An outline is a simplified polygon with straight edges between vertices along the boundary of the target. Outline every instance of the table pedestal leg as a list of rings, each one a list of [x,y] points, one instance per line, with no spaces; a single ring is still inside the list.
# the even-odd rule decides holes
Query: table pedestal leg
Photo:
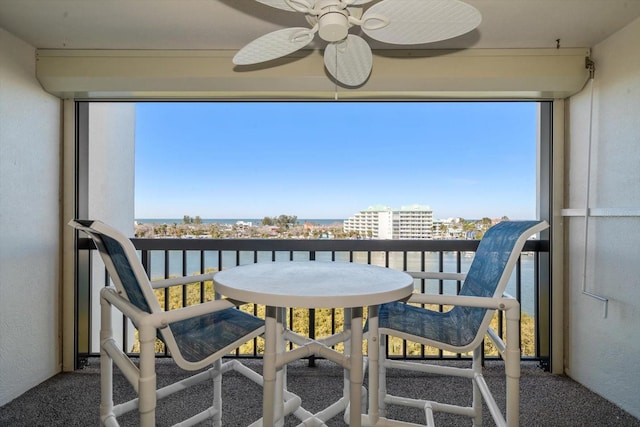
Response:
[[[276,377],[275,400],[275,423],[276,427],[282,427],[284,424],[284,392],[287,388],[287,380],[286,373],[287,365],[281,366],[281,363],[277,357],[276,362]],[[280,355],[286,352],[284,336],[284,330],[286,322],[286,313],[284,308],[277,308],[276,323],[276,347],[277,355]]]
[[[380,346],[378,334],[378,306],[370,306],[368,309],[368,332],[369,336],[368,343],[368,388],[369,392],[368,417],[368,425],[376,425],[379,418],[379,364]]]
[[[361,410],[362,406],[361,397],[361,392],[363,380],[363,363],[362,344],[363,326],[362,322],[363,308],[351,308],[351,317],[350,373],[349,381],[350,385],[350,412],[349,423],[350,427],[360,427],[361,423]]]
[[[273,307],[266,307],[265,326],[265,352],[263,358],[263,377],[264,381],[263,386],[263,427],[273,427],[275,415],[276,381],[277,336],[278,331],[277,324],[277,309]]]
[[[346,411],[349,411],[344,417],[345,422],[348,422],[350,412],[350,380],[351,370],[345,367],[343,370],[343,399],[347,402],[347,406]],[[344,308],[344,330],[351,332],[352,312],[352,308]],[[343,342],[343,355],[351,355],[351,350],[352,336],[351,338]]]

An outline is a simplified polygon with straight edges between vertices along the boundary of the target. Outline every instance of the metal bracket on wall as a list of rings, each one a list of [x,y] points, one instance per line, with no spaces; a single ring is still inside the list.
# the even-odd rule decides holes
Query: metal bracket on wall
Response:
[[[595,71],[595,64],[588,56],[585,60],[585,66],[589,71],[590,94],[589,127],[587,152],[586,183],[584,217],[584,252],[582,286],[582,294],[603,302],[603,318],[606,318],[608,313],[608,298],[596,294],[587,290],[587,265],[589,233],[590,203],[590,192],[591,174],[592,152],[593,118],[593,101],[594,91],[593,87]]]

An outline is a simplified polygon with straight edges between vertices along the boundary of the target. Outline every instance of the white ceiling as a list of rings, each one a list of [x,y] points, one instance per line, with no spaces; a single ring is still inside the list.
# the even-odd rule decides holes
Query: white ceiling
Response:
[[[253,0],[0,0],[0,26],[35,47],[53,49],[190,49],[236,50],[252,40],[270,31],[291,26],[308,26],[302,15],[269,7]],[[592,47],[640,16],[640,0],[465,0],[482,12],[482,23],[475,31],[452,40],[421,46],[434,49],[465,48],[555,48],[557,38],[562,48],[581,47]],[[393,46],[370,42],[374,48],[393,48]]]

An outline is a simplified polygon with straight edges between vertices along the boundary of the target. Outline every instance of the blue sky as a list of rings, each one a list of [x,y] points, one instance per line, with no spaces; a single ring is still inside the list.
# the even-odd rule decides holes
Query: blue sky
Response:
[[[138,103],[136,107],[135,218],[181,218],[186,215],[208,218],[259,218],[284,214],[305,218],[346,218],[372,205],[385,205],[397,208],[405,205],[418,204],[431,206],[436,218],[461,217],[474,218],[507,216],[516,219],[535,218],[537,104],[525,102],[258,102]]]

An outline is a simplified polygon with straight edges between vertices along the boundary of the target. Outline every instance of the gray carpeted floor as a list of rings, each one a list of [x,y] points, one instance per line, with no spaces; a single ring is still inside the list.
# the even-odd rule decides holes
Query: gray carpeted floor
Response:
[[[640,421],[567,377],[553,375],[542,371],[535,364],[523,363],[521,383],[521,426],[609,426],[640,427]],[[99,361],[93,358],[87,367],[76,372],[60,374],[29,391],[0,409],[0,426],[98,426],[99,398]],[[342,371],[331,362],[320,360],[315,368],[309,368],[304,360],[289,364],[289,388],[302,398],[304,407],[314,412],[323,408],[330,399],[336,400],[342,393]],[[232,371],[223,378],[223,425],[244,427],[261,416],[261,389],[255,384]],[[430,375],[392,371],[389,381],[389,390],[408,396],[436,396],[449,402],[468,402],[471,398],[470,387],[463,383],[463,392],[456,386],[459,381]],[[160,426],[171,425],[207,406],[211,388],[205,384],[177,394],[159,403],[156,423]],[[504,384],[502,363],[488,361],[485,370],[485,376],[497,399],[499,405],[503,406]],[[174,381],[185,374],[168,360],[158,362],[158,385]],[[390,406],[389,417],[423,424],[425,415],[418,410]],[[467,419],[445,414],[436,414],[436,422],[442,426],[471,425]],[[117,375],[115,395],[118,400],[133,396],[132,390],[121,375]],[[128,414],[119,418],[122,426],[137,426],[136,414]],[[248,360],[243,363],[260,372],[261,360]],[[329,422],[328,426],[346,426],[340,415]],[[295,426],[299,422],[293,417],[287,417],[286,426]],[[486,409],[485,410],[485,425],[494,425]]]

